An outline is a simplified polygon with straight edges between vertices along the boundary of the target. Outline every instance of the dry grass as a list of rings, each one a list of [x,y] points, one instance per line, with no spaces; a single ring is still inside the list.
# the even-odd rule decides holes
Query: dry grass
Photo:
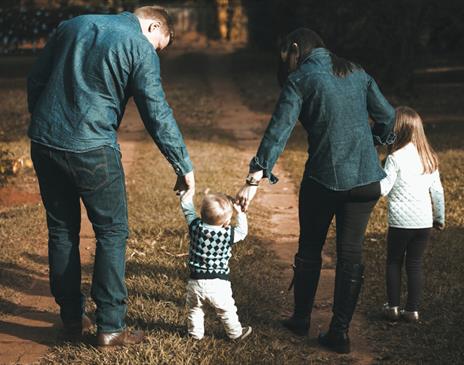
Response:
[[[174,180],[172,170],[150,141],[141,143],[137,158],[138,162],[127,181],[131,232],[127,253],[127,281],[129,292],[128,325],[148,330],[149,343],[108,352],[97,351],[89,342],[79,346],[66,344],[57,346],[42,360],[42,364],[100,364],[104,363],[131,364],[144,363],[195,364],[285,364],[352,364],[351,356],[339,356],[322,352],[311,340],[294,338],[282,330],[278,322],[282,311],[290,307],[283,292],[287,287],[280,277],[281,268],[266,246],[259,224],[269,213],[252,210],[250,214],[250,236],[235,248],[231,265],[234,294],[242,322],[253,326],[254,334],[244,342],[234,343],[227,340],[220,324],[213,313],[207,313],[206,338],[198,343],[186,337],[185,287],[188,274],[185,258],[171,255],[187,253],[187,231],[176,197],[171,190]],[[399,324],[393,327],[380,319],[379,309],[385,299],[383,277],[386,225],[385,202],[379,203],[371,219],[365,248],[365,259],[368,274],[359,309],[367,315],[366,337],[375,347],[380,363],[461,363],[463,358],[459,341],[464,334],[459,324],[463,316],[463,252],[461,246],[463,240],[462,181],[459,169],[464,156],[459,139],[462,129],[458,126],[441,125],[428,132],[440,152],[441,168],[446,191],[448,227],[446,231],[435,235],[425,260],[426,282],[423,310],[424,323],[417,325]],[[202,77],[204,73],[201,55],[193,55],[176,65],[171,65],[164,80],[168,95],[186,136],[189,149],[196,166],[198,199],[205,188],[234,194],[243,176],[247,162],[239,160],[232,141],[216,131],[203,131],[220,114]],[[33,270],[29,258],[46,239],[42,208],[34,206],[10,209],[0,215],[0,248],[2,252],[2,268],[13,268],[0,271],[0,309],[4,313],[14,309],[14,292],[21,289],[22,277],[27,280],[27,270]],[[242,67],[241,83],[248,103],[253,104],[253,96],[260,99],[258,111],[270,112],[276,92],[272,67],[261,71],[257,68],[247,75],[247,67]],[[304,134],[296,133],[282,158],[295,179],[299,181],[306,156]],[[21,153],[27,152],[27,144],[19,137],[10,145]],[[87,292],[91,267],[85,267],[84,287]],[[252,88],[258,78],[262,86],[258,93]],[[254,56],[245,60],[259,60]],[[28,269],[24,269],[26,258]]]

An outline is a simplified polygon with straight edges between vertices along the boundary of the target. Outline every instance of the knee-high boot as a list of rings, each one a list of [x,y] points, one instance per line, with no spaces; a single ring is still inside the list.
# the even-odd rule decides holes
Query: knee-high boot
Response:
[[[361,264],[354,264],[346,262],[337,264],[336,273],[334,297],[333,310],[333,315],[328,332],[320,334],[318,340],[321,345],[339,353],[350,353],[350,340],[348,335],[348,331],[351,320],[356,307],[357,302],[363,281],[364,266]]]
[[[294,267],[294,275],[292,283],[294,292],[294,313],[290,318],[283,321],[283,325],[297,335],[302,336],[307,335],[310,327],[310,317],[319,280],[321,267],[321,262],[320,258],[313,260],[303,259],[295,255]]]

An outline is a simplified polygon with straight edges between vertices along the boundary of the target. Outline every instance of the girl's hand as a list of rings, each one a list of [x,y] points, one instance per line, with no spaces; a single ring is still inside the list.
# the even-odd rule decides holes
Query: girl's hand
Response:
[[[445,224],[435,221],[433,223],[433,227],[438,230],[441,231],[443,231],[445,227]]]

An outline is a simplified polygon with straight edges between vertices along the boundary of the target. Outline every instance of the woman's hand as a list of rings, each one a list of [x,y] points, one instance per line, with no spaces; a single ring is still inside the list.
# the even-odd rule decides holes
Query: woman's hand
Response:
[[[263,177],[264,173],[261,169],[260,171],[250,172],[247,178],[247,183],[240,189],[236,195],[236,202],[240,205],[243,212],[246,212],[252,200],[256,194],[258,187],[259,182]],[[248,183],[249,179],[254,183]]]
[[[259,186],[253,186],[246,184],[238,191],[238,192],[236,196],[236,202],[240,205],[243,212],[246,212],[252,200],[256,194],[258,187]]]

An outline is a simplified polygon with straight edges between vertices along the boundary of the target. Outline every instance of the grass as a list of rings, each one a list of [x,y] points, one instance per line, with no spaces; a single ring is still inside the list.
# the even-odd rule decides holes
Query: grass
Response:
[[[280,277],[281,266],[266,247],[266,233],[261,227],[271,213],[253,207],[250,213],[250,234],[246,241],[235,247],[231,263],[232,283],[241,321],[254,327],[254,334],[244,342],[235,343],[228,341],[218,320],[211,311],[207,313],[205,339],[198,343],[186,337],[185,287],[188,274],[185,255],[188,243],[187,229],[179,208],[177,198],[172,191],[174,173],[151,141],[140,143],[135,165],[127,180],[131,232],[127,252],[127,283],[129,291],[128,325],[148,330],[149,343],[101,353],[88,343],[80,345],[59,344],[42,360],[42,364],[160,363],[179,364],[272,364],[349,364],[353,362],[350,356],[340,356],[321,352],[312,339],[298,339],[281,330],[279,323],[282,311],[292,307],[285,292],[287,284]],[[378,362],[383,364],[440,363],[461,363],[463,358],[461,339],[464,334],[460,322],[463,317],[464,276],[462,243],[464,236],[463,193],[460,169],[464,155],[461,140],[463,128],[456,124],[447,123],[429,127],[428,134],[439,153],[447,203],[447,230],[434,236],[426,256],[425,264],[426,280],[422,312],[424,321],[418,325],[399,324],[392,326],[380,319],[379,310],[385,300],[384,275],[386,221],[385,200],[378,204],[369,225],[364,253],[368,273],[358,310],[366,315],[365,338],[374,346]],[[233,194],[242,180],[249,156],[243,159],[233,142],[221,133],[208,128],[221,113],[203,77],[207,71],[201,55],[184,55],[163,66],[167,96],[181,124],[192,159],[195,163],[197,180],[197,205],[205,188]],[[13,207],[0,214],[0,248],[2,255],[0,274],[0,315],[19,309],[18,292],[25,289],[30,272],[44,269],[36,255],[39,246],[46,241],[44,214],[40,206]],[[258,111],[270,113],[278,91],[273,74],[273,65],[259,62],[263,67],[247,66],[252,60],[257,66],[258,56],[238,53],[235,64],[241,76],[239,82],[247,103]],[[27,154],[25,96],[18,78],[16,95],[2,89],[1,111],[16,110],[13,118],[21,121],[16,134],[5,133],[2,142],[18,155]],[[284,165],[297,183],[300,179],[306,154],[305,133],[294,133],[283,158]],[[0,117],[0,131],[11,131],[10,117]],[[91,268],[85,266],[84,289],[88,292]],[[20,184],[23,174],[10,179],[10,184]],[[14,81],[2,79],[6,84]]]

